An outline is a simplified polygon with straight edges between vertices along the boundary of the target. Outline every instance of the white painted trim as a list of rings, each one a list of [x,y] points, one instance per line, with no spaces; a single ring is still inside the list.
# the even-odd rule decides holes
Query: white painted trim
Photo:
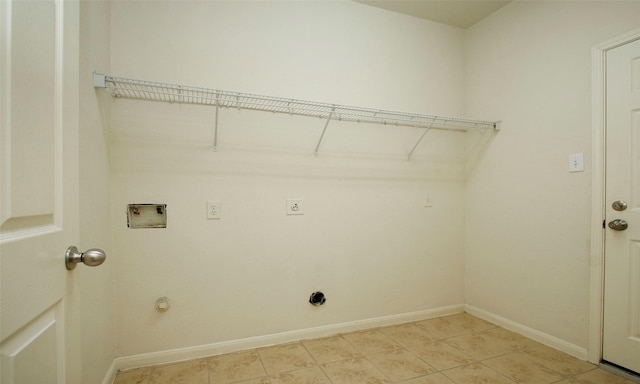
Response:
[[[465,312],[477,317],[485,320],[511,331],[517,333],[575,357],[586,361],[588,353],[586,349],[540,331],[521,324],[470,305],[466,305]]]
[[[273,345],[309,339],[332,336],[337,334],[384,326],[387,326],[455,314],[464,312],[465,304],[455,305],[428,310],[387,316],[324,326],[279,333],[236,340],[225,341],[206,345],[128,356],[116,358],[107,377],[115,376],[116,371],[200,358]]]
[[[44,236],[57,233],[63,230],[61,227],[56,225],[44,225],[46,226],[29,228],[22,230],[18,230],[14,232],[7,232],[0,234],[0,244],[29,239],[35,237]]]
[[[114,383],[115,380],[118,372],[118,370],[116,367],[116,359],[114,359],[111,364],[106,373],[102,381],[101,380],[101,384],[110,384]]]
[[[2,58],[0,64],[5,69],[0,72],[0,108],[3,112],[3,116],[0,119],[0,136],[2,140],[0,147],[2,154],[0,154],[0,225],[4,224],[12,215],[11,211],[12,191],[10,187],[11,183],[11,116],[11,79],[12,65],[11,54],[12,46],[11,42],[12,24],[12,5],[10,1],[4,1],[0,3],[0,24],[2,31],[0,35],[0,58]]]
[[[605,183],[605,112],[606,94],[605,81],[606,69],[605,60],[607,51],[636,40],[640,39],[640,29],[636,29],[616,38],[604,42],[592,48],[592,149],[593,153],[592,170],[591,236],[590,255],[590,292],[588,361],[595,364],[599,364],[602,356],[602,339],[604,276],[604,234],[602,228],[602,222],[605,218],[605,195],[604,191]]]
[[[604,218],[604,120],[604,94],[605,90],[604,81],[604,61],[605,51],[595,47],[592,50],[592,160],[592,184],[590,250],[590,279],[589,312],[589,345],[588,361],[596,364],[600,363],[602,346],[603,282],[604,272],[603,266],[604,244],[602,222]]]

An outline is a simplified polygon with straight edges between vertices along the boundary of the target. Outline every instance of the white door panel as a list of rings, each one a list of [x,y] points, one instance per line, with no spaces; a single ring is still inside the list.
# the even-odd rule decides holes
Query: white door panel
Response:
[[[71,383],[68,378],[77,376],[78,365],[66,356],[76,331],[65,329],[65,313],[70,309],[67,291],[68,272],[65,267],[64,254],[67,247],[78,243],[77,177],[78,173],[77,147],[78,91],[78,2],[65,2],[61,0],[13,0],[0,2],[0,130],[1,136],[0,181],[0,377],[2,384]]]
[[[11,208],[12,217],[36,216],[53,213],[54,163],[54,149],[52,145],[55,139],[56,107],[55,101],[56,91],[56,45],[56,4],[52,1],[16,1],[11,4],[11,25],[9,35],[11,46],[9,63],[11,74],[10,95],[11,111],[10,137],[12,149],[10,155],[11,180],[10,184]]]
[[[607,52],[606,98],[607,102],[606,115],[606,218],[607,224],[617,219],[626,221],[628,227],[623,230],[617,230],[607,227],[605,238],[605,281],[603,359],[633,371],[640,372],[640,41],[635,41]],[[623,210],[613,209],[614,201],[624,201],[628,207]]]
[[[57,383],[64,380],[63,372],[58,371],[62,364],[58,360],[60,356],[64,356],[62,336],[59,326],[60,319],[58,314],[63,310],[60,306],[56,306],[44,313],[18,332],[3,342],[2,355],[2,383]]]

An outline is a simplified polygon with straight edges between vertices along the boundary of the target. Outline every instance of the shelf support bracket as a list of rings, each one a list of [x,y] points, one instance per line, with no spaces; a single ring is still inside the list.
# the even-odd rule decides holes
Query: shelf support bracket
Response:
[[[94,71],[93,74],[93,83],[95,88],[106,88],[106,75],[102,74],[100,74]]]
[[[435,120],[433,120],[429,126],[429,127],[425,129],[423,133],[416,143],[407,156],[407,160],[410,160],[413,154],[423,139],[432,127],[435,122]]]
[[[219,95],[220,94],[216,93],[215,112],[214,136],[213,151],[217,152],[218,131],[218,126],[219,106]]]
[[[328,126],[332,118],[335,111],[335,107],[333,107],[329,115],[322,131],[321,135],[315,148],[314,155],[314,156],[318,156],[318,151]]]

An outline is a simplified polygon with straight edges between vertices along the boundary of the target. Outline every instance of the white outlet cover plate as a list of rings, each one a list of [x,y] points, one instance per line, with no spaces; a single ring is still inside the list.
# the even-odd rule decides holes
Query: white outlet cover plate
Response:
[[[207,201],[207,218],[210,219],[220,219],[221,217],[221,202],[219,201]]]
[[[286,214],[289,215],[303,215],[304,213],[304,209],[303,200],[301,199],[287,199],[286,202]]]

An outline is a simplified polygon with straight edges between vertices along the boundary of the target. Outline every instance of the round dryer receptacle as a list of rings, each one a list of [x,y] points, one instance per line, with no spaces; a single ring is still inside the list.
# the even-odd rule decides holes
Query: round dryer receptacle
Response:
[[[323,305],[326,301],[326,297],[325,296],[322,292],[318,291],[312,293],[309,300],[309,303],[315,306],[319,306]]]

